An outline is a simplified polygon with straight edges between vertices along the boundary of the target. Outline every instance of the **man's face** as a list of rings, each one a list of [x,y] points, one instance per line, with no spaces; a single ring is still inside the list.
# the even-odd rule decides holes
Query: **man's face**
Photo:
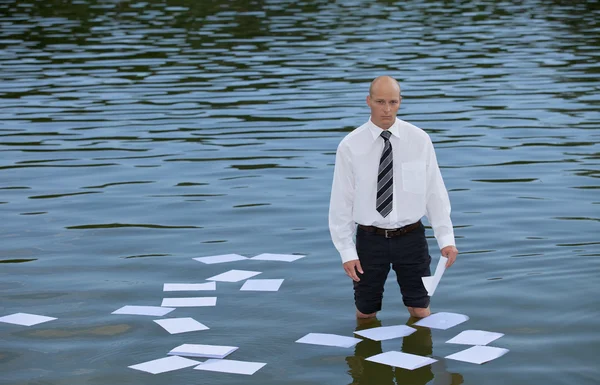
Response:
[[[371,119],[373,123],[383,129],[388,129],[394,123],[401,100],[400,91],[398,87],[391,82],[382,82],[373,87],[371,95],[367,96],[367,103],[371,110]]]

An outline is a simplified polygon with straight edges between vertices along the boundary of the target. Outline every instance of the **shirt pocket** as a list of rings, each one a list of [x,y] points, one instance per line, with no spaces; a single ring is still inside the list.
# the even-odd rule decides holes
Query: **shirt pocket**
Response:
[[[425,162],[415,161],[417,162],[410,162],[402,163],[402,178],[403,190],[407,192],[418,194],[425,194],[426,178],[426,166]]]

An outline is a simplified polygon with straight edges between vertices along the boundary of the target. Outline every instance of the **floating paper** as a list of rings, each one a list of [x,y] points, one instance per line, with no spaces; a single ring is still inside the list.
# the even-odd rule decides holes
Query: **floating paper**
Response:
[[[422,277],[423,284],[427,291],[429,296],[433,295],[439,283],[446,268],[446,263],[448,258],[441,256],[438,262],[434,275],[429,277]]]
[[[209,359],[202,364],[195,367],[194,369],[218,372],[231,373],[238,374],[251,375],[266,365],[266,363],[242,361],[222,359]]]
[[[470,318],[465,315],[454,313],[444,312],[440,312],[431,315],[420,320],[413,325],[445,330],[464,322]]]
[[[417,331],[415,329],[406,325],[399,325],[395,326],[378,327],[353,332],[358,335],[372,340],[379,341],[387,340],[407,336]]]
[[[161,306],[180,307],[195,307],[214,306],[216,305],[217,297],[188,297],[186,298],[164,298],[162,302]]]
[[[193,258],[194,260],[207,264],[212,264],[229,262],[242,260],[249,259],[246,257],[242,256],[238,254],[227,254],[225,255],[220,255],[204,257]]]
[[[0,322],[26,326],[31,326],[42,323],[50,321],[57,319],[58,318],[44,316],[25,313],[16,313],[14,314],[0,317]]]
[[[152,306],[132,306],[128,305],[121,308],[111,313],[112,314],[121,314],[136,315],[159,316],[163,316],[176,309],[174,308],[162,307]]]
[[[378,354],[368,358],[365,360],[392,366],[412,370],[428,365],[437,361],[436,359],[395,351],[390,351]]]
[[[491,342],[505,335],[502,333],[491,332],[479,330],[465,330],[453,338],[447,341],[447,343],[459,344],[470,345],[486,345]]]
[[[362,340],[357,338],[337,335],[333,334],[314,333],[310,333],[294,342],[301,343],[318,345],[329,346],[334,346],[348,348],[353,346]]]
[[[278,291],[280,287],[284,280],[282,279],[248,279],[239,290],[244,291]]]
[[[292,262],[302,258],[306,256],[302,255],[280,254],[276,254],[264,253],[251,258],[253,260],[279,261],[290,262]]]
[[[168,319],[154,320],[154,322],[158,324],[166,330],[171,334],[177,334],[186,332],[206,330],[210,328],[190,317],[186,317],[184,318],[172,318]]]
[[[198,357],[219,358],[220,359],[225,357],[233,352],[238,349],[238,347],[230,346],[208,345],[196,344],[183,344],[171,350],[168,354],[171,355],[187,356]]]
[[[492,360],[501,357],[509,351],[508,349],[486,346],[474,346],[465,350],[446,356],[446,358],[455,360],[477,364],[481,364]]]
[[[238,282],[250,278],[259,274],[261,274],[261,272],[241,270],[230,270],[230,271],[217,275],[207,279],[211,281],[234,282]]]
[[[201,362],[177,356],[173,356],[154,360],[130,366],[128,367],[130,368],[146,372],[153,374],[157,374],[176,370],[197,365]]]
[[[216,290],[216,282],[207,282],[205,283],[188,284],[176,283],[165,283],[162,291],[212,291]]]

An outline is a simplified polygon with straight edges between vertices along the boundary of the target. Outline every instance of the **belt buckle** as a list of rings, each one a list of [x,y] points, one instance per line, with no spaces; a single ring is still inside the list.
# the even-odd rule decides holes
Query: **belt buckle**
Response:
[[[390,230],[389,229],[385,229],[385,238],[388,239],[392,237],[389,235]]]

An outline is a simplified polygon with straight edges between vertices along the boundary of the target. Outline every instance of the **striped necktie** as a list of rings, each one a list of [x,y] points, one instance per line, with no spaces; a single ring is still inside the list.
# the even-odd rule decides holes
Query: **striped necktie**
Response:
[[[384,148],[380,160],[378,172],[377,190],[376,209],[383,217],[387,217],[392,210],[393,196],[393,156],[391,144],[389,140],[391,134],[388,130],[381,132],[381,136],[384,140]]]

